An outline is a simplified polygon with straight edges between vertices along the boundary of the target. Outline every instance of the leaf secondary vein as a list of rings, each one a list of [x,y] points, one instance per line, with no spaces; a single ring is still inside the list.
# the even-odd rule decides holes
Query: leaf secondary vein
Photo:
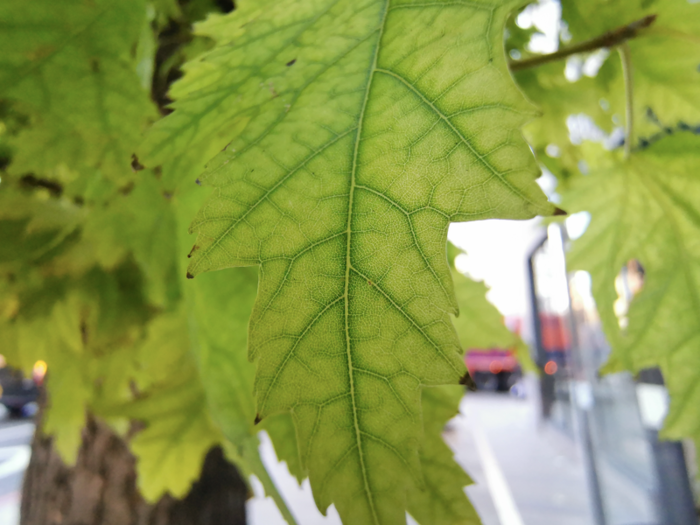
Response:
[[[502,174],[487,161],[484,157],[467,139],[454,125],[445,114],[441,111],[414,86],[404,78],[392,71],[378,68],[376,71],[394,78],[402,83],[407,87],[438,115],[467,147],[478,160],[514,194],[534,206],[538,206],[534,202],[504,178]]]
[[[205,249],[203,256],[205,256],[221,243],[222,240],[242,222],[264,201],[290,178],[310,162],[321,153],[335,144],[354,130],[354,127],[335,137],[313,152],[294,168],[290,171],[268,190],[221,234],[217,238],[212,244]],[[191,231],[193,231],[202,224],[213,221],[221,220],[216,218],[209,218],[198,221],[191,226]],[[196,264],[192,269],[196,269]]]

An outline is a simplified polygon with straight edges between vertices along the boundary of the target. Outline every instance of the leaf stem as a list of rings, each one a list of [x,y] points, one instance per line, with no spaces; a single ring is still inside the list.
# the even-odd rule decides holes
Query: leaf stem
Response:
[[[285,501],[268,472],[257,451],[253,451],[246,451],[245,457],[241,457],[241,460],[245,462],[248,469],[256,476],[263,486],[266,496],[271,497],[275,503],[287,525],[297,525],[296,521]]]
[[[623,75],[625,90],[626,111],[625,118],[625,128],[624,155],[625,159],[629,158],[633,140],[633,86],[631,54],[629,46],[627,42],[623,42],[617,49],[621,59],[622,65]]]
[[[599,49],[620,46],[630,39],[638,36],[640,30],[647,28],[655,21],[657,14],[652,14],[631,23],[608,32],[602,35],[586,41],[567,47],[561,49],[553,53],[536,56],[521,60],[509,62],[509,67],[511,71],[518,71],[542,65],[547,63],[564,59],[575,54],[594,51]]]

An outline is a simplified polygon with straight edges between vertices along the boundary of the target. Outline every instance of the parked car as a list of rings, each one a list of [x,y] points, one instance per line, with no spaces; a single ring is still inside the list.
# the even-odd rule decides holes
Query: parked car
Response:
[[[36,402],[39,394],[39,389],[44,379],[46,372],[46,363],[40,360],[33,366],[32,377],[28,378],[19,370],[6,365],[4,357],[0,356],[0,403],[6,407],[12,417],[19,417],[25,414],[25,407],[31,403]]]
[[[478,390],[485,390],[501,392],[508,392],[521,376],[521,368],[514,354],[514,350],[493,348],[487,350],[473,349],[466,352],[465,363]]]

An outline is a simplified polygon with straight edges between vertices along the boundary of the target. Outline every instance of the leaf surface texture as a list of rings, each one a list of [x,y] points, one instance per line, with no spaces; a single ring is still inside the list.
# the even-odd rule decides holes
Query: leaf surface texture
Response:
[[[190,275],[236,266],[260,265],[260,282],[250,324],[249,355],[257,361],[257,418],[291,410],[295,420],[303,467],[308,471],[319,509],[334,503],[346,523],[403,523],[407,489],[424,484],[418,458],[421,436],[420,387],[457,382],[464,372],[461,350],[449,317],[458,310],[444,253],[449,222],[490,218],[527,218],[553,210],[533,181],[539,175],[518,128],[532,113],[508,77],[503,54],[502,30],[511,2],[428,2],[320,0],[244,3],[232,15],[212,17],[197,29],[217,42],[215,49],[186,66],[187,75],[173,89],[175,112],[154,126],[139,156],[148,166],[162,163],[213,142],[224,148],[210,163],[198,181],[215,189],[191,225],[198,238],[191,254]]]

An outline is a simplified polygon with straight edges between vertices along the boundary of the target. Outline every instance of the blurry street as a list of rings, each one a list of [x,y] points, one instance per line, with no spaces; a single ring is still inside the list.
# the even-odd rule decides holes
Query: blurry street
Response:
[[[460,414],[450,422],[444,434],[446,441],[455,452],[455,458],[467,471],[476,483],[465,490],[482,517],[483,525],[594,525],[589,505],[586,476],[580,452],[576,443],[547,424],[538,424],[539,401],[535,392],[537,384],[533,381],[527,381],[528,395],[523,400],[506,394],[478,392],[465,395],[460,408]],[[301,490],[283,465],[277,465],[269,441],[264,441],[262,449],[264,460],[288,502],[300,525],[341,524],[333,508],[329,509],[329,517],[324,517],[315,509],[307,481]],[[249,524],[254,525],[274,525],[284,523],[271,500],[259,498],[261,486],[256,483],[254,487],[257,497],[249,503]]]
[[[538,407],[531,394],[524,400],[501,394],[478,393],[464,397],[461,406],[461,415],[452,421],[444,437],[455,452],[455,458],[474,479],[475,484],[467,488],[467,493],[480,514],[484,525],[593,525],[593,519],[590,512],[586,479],[580,452],[573,441],[548,425],[538,423]]]
[[[581,452],[577,443],[548,424],[540,423],[535,380],[526,381],[526,398],[518,398],[510,395],[481,392],[468,394],[462,401],[460,414],[449,423],[444,435],[447,442],[454,450],[456,459],[476,482],[465,490],[479,512],[485,525],[593,525],[587,482]],[[29,448],[34,426],[31,420],[8,419],[4,414],[0,420],[0,525],[17,525],[22,476],[29,459]],[[261,450],[263,459],[300,525],[341,525],[333,507],[326,518],[315,508],[307,480],[301,488],[289,474],[284,464],[278,464],[269,441],[263,433]],[[254,525],[275,525],[284,523],[271,499],[262,497],[261,483],[254,479],[253,486],[256,497],[248,502],[249,524]],[[644,504],[639,495],[622,491],[615,497],[622,503],[628,499],[627,509]],[[643,523],[626,510],[615,523]]]

